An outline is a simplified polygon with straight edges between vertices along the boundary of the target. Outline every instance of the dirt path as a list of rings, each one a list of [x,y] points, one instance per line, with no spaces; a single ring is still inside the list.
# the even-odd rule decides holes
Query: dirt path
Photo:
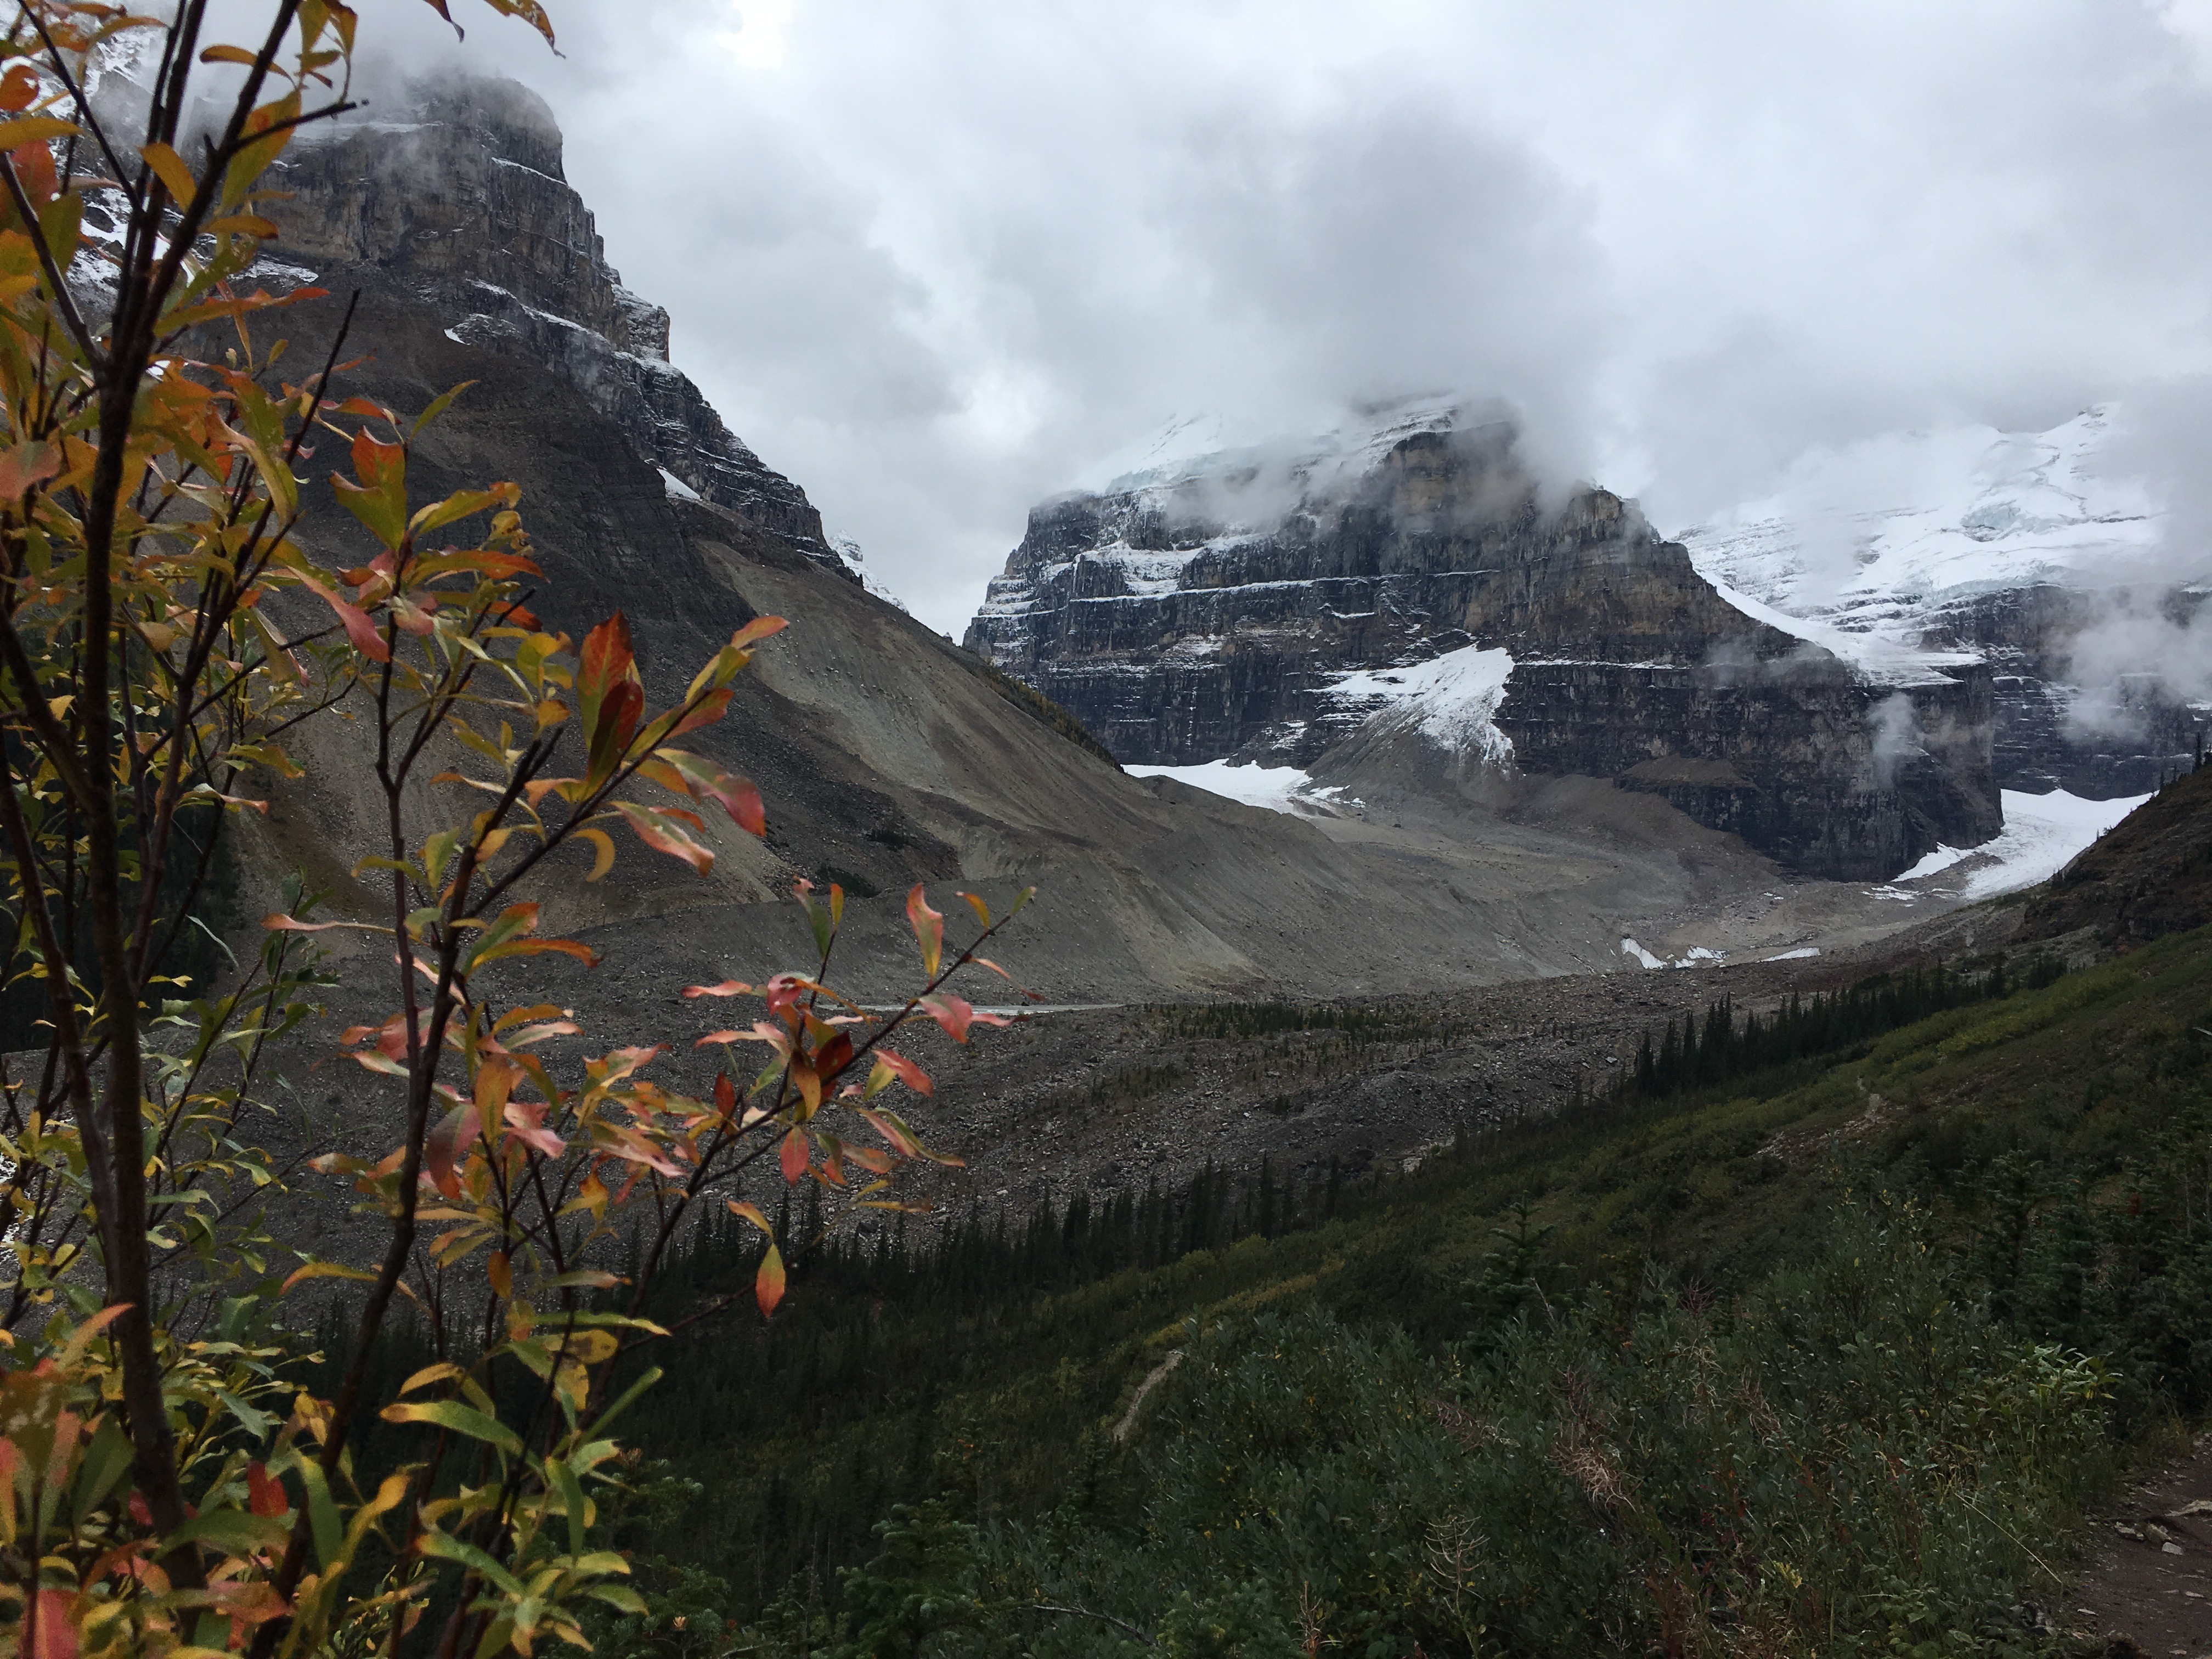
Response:
[[[2093,1540],[2081,1577],[2067,1593],[2055,1622],[2082,1640],[2085,1652],[2116,1659],[2212,1658],[2212,1434],[2199,1439],[2192,1455],[2128,1485],[2094,1523]]]

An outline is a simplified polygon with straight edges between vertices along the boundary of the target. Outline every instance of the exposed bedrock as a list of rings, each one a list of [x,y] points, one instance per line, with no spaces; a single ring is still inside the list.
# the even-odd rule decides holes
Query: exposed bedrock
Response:
[[[641,454],[704,500],[728,509],[828,568],[850,574],[824,539],[819,514],[799,486],[762,462],[726,425],[690,380],[670,362],[668,313],[627,290],[606,260],[592,215],[562,173],[562,136],[551,112],[536,94],[512,82],[446,76],[416,83],[404,94],[396,119],[351,120],[324,132],[310,128],[280,161],[272,182],[290,195],[270,208],[283,233],[275,255],[311,269],[322,286],[389,288],[434,307],[456,342],[529,357],[544,365],[614,422]]]
[[[1992,682],[1986,666],[1961,659],[1895,660],[1874,672],[1753,619],[1727,603],[1628,501],[1597,489],[1548,503],[1515,457],[1510,427],[1495,422],[1453,429],[1449,414],[1379,420],[1374,428],[1285,461],[1251,453],[1214,457],[1116,480],[1103,493],[1071,495],[1039,506],[969,633],[969,644],[1085,720],[1125,763],[1187,764],[1233,755],[1318,765],[1334,778],[1347,757],[1378,753],[1374,721],[1397,729],[1390,674],[1472,648],[1504,650],[1512,658],[1504,691],[1480,711],[1524,774],[1583,774],[1662,795],[1701,823],[1735,833],[1806,872],[1852,878],[1889,875],[1939,845],[1974,845],[1995,834],[2002,822],[1992,769]],[[1443,734],[1425,746],[1429,783],[1463,781],[1467,721],[1425,728]],[[1489,764],[1504,758],[1503,744],[1485,743]]]
[[[2041,793],[2055,787],[2095,798],[2146,793],[2192,763],[2196,748],[2212,723],[2204,707],[2190,705],[2155,672],[2099,675],[2097,690],[2085,689],[2075,659],[2079,640],[2111,616],[2134,609],[2130,592],[2039,582],[1944,603],[1922,635],[1931,646],[1977,648],[1991,666],[1995,694],[1994,761],[2002,786]],[[2179,587],[2160,595],[2156,609],[2179,626],[2192,621],[2204,604],[2205,594]]]

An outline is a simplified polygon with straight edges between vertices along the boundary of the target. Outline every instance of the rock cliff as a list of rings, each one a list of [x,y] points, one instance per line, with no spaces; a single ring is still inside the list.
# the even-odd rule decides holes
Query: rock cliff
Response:
[[[670,489],[726,508],[830,570],[849,574],[802,489],[766,465],[730,431],[690,380],[671,363],[667,312],[629,291],[608,262],[592,213],[562,175],[561,130],[538,95],[509,81],[445,77],[412,85],[393,118],[352,119],[325,131],[308,128],[271,175],[274,187],[291,193],[272,209],[283,233],[276,252],[338,293],[357,284],[399,291],[437,310],[455,342],[526,356],[542,364],[615,422],[638,453],[667,476]]]
[[[1442,404],[1384,410],[1316,445],[1170,459],[1039,507],[969,632],[969,647],[1076,713],[1124,763],[1174,766],[1240,755],[1310,766],[1330,775],[1394,750],[1398,769],[1461,782],[1479,772],[1589,775],[1662,796],[1702,824],[1733,832],[1806,873],[1854,878],[1891,875],[1941,845],[1973,846],[1999,829],[1990,672],[1966,653],[1838,652],[1782,617],[1751,615],[1724,599],[1627,501],[1598,489],[1549,501],[1518,458],[1510,423]]]

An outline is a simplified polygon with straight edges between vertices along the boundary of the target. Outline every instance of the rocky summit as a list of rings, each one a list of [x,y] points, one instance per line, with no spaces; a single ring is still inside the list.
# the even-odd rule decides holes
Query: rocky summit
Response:
[[[1289,763],[1352,781],[1382,767],[1394,781],[1453,790],[1504,777],[1581,775],[1662,797],[1702,825],[1733,833],[1801,872],[1849,878],[1890,876],[1939,848],[1976,846],[1999,830],[1990,671],[1975,656],[1825,635],[1784,616],[1731,603],[1627,501],[1598,488],[1550,495],[1521,457],[1510,421],[1450,402],[1376,409],[1314,444],[1150,456],[1102,488],[1041,504],[967,635],[969,647],[1076,714],[1124,763],[1179,766],[1229,757]]]
[[[422,301],[452,319],[446,331],[455,343],[538,361],[614,422],[641,457],[659,469],[672,490],[724,507],[831,571],[851,575],[801,487],[763,463],[726,426],[690,380],[671,363],[668,313],[629,290],[606,260],[592,212],[562,175],[562,136],[550,109],[532,92],[510,81],[447,76],[411,84],[394,119],[350,119],[326,130],[308,128],[271,174],[289,197],[277,207],[286,253],[314,268],[293,273],[337,289],[363,283]]]

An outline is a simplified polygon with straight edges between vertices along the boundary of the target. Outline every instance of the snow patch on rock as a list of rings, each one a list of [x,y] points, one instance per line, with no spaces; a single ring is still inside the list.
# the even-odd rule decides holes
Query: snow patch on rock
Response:
[[[1511,763],[1512,744],[1494,720],[1515,664],[1504,649],[1468,646],[1411,666],[1347,672],[1333,676],[1326,695],[1352,712],[1373,704],[1369,719],[1416,727],[1441,747],[1501,767]]]
[[[1198,764],[1181,766],[1129,765],[1123,769],[1127,775],[1141,778],[1164,777],[1239,803],[1295,816],[1314,816],[1328,808],[1363,805],[1348,798],[1341,787],[1316,786],[1308,773],[1296,768],[1217,760]]]

